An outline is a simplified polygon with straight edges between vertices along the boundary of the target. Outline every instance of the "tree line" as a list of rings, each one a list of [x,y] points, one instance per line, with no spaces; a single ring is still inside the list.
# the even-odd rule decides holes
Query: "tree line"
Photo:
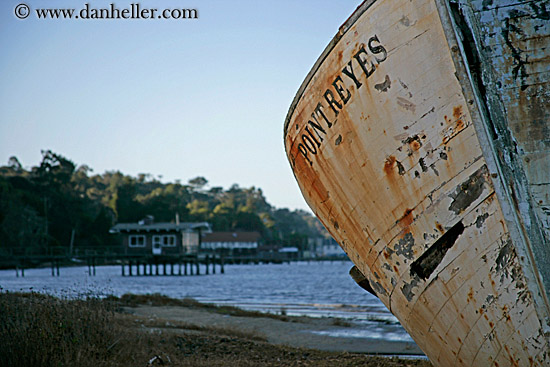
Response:
[[[115,223],[136,222],[151,214],[157,222],[173,222],[177,213],[181,222],[210,222],[214,231],[257,231],[261,233],[265,243],[302,248],[307,245],[308,237],[328,237],[327,232],[316,218],[305,211],[274,207],[268,203],[259,187],[242,188],[235,184],[227,189],[220,187],[210,187],[205,177],[197,177],[183,184],[179,181],[171,183],[163,183],[148,174],[138,174],[136,178],[114,170],[95,175],[88,165],[77,166],[72,160],[48,150],[42,152],[42,160],[38,165],[25,170],[16,157],[11,157],[6,165],[0,167],[0,248],[15,250],[20,253],[46,253],[53,248],[70,247],[76,249],[105,248],[120,245],[108,231]]]

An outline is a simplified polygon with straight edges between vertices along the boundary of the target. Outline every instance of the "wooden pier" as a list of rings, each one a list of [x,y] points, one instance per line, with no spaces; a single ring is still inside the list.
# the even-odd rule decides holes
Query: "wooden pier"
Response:
[[[189,276],[193,275],[225,273],[225,261],[223,256],[208,254],[193,254],[157,256],[153,255],[133,255],[110,253],[102,253],[98,251],[86,251],[79,254],[62,253],[61,251],[54,251],[44,254],[32,254],[10,253],[0,257],[0,269],[14,269],[16,277],[25,277],[25,270],[35,268],[51,268],[51,276],[60,276],[61,272],[60,268],[70,266],[87,266],[89,276],[95,276],[99,265],[121,265],[121,276]]]
[[[221,257],[207,256],[201,257],[197,256],[169,257],[133,257],[120,260],[121,272],[121,276],[178,276],[201,275],[201,265],[205,275],[216,274],[216,266],[218,266],[218,270],[221,275],[225,272],[224,265],[224,259]]]
[[[98,266],[113,265],[120,265],[120,275],[124,277],[133,276],[191,276],[217,274],[225,274],[225,266],[238,264],[253,265],[275,263],[275,264],[288,263],[299,261],[346,261],[348,257],[316,257],[316,258],[268,256],[257,255],[237,256],[214,254],[167,255],[161,256],[147,255],[105,254],[89,252],[75,255],[63,254],[12,254],[0,257],[0,269],[14,269],[16,277],[25,277],[25,270],[36,268],[51,268],[51,276],[61,276],[61,268],[71,266],[87,266],[89,276],[96,276]]]

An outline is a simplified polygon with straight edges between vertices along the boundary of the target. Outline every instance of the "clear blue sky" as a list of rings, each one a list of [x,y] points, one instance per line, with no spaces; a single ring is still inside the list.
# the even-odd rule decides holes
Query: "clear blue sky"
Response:
[[[343,23],[359,4],[361,0],[279,0],[275,1],[199,0],[112,0],[118,8],[130,7],[130,3],[139,3],[142,8],[197,8],[200,18],[192,20],[38,20],[33,13],[25,20],[16,19],[14,8],[24,1],[31,9],[61,7],[81,9],[88,2],[92,8],[108,7],[110,0],[2,0],[0,6],[0,165],[5,165],[10,156],[16,156],[25,167],[36,165],[41,161],[41,150],[49,149],[71,159],[78,165],[87,164],[98,174],[112,169],[135,176],[139,173],[149,173],[165,182],[180,180],[184,183],[196,176],[206,176],[210,185],[228,187],[235,183],[242,187],[259,186],[271,204],[277,207],[307,208],[287,162],[282,137],[284,119],[294,95],[315,61]]]

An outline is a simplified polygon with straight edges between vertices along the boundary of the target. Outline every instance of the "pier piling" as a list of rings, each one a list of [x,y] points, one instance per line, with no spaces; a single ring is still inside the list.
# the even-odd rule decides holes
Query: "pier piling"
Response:
[[[54,276],[60,276],[59,261],[57,260],[52,260],[51,263],[51,275]]]

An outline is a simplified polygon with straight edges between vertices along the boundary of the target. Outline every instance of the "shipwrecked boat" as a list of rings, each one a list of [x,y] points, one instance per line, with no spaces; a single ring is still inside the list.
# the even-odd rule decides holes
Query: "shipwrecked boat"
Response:
[[[285,150],[300,188],[308,204],[356,265],[353,276],[379,297],[436,366],[549,366],[550,222],[550,6],[547,1],[439,0],[367,0],[349,17],[317,61],[300,88],[290,108],[284,127]]]

